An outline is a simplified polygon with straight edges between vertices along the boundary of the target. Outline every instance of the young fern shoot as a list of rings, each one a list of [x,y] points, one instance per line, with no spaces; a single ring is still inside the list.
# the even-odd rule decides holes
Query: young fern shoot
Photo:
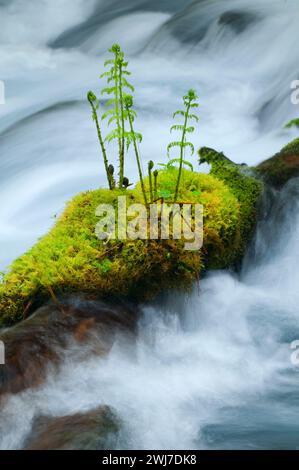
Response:
[[[128,151],[129,148],[132,142],[133,143],[137,164],[140,182],[145,204],[147,207],[147,200],[142,171],[141,162],[138,149],[137,143],[142,141],[142,134],[135,132],[134,128],[133,123],[137,115],[135,111],[132,109],[133,105],[133,99],[131,95],[126,95],[124,98],[124,103],[126,114],[126,118],[128,119],[130,127],[130,131],[126,133],[125,137]]]
[[[150,196],[150,202],[152,203],[154,198],[153,191],[153,184],[152,175],[152,171],[154,167],[154,164],[152,160],[151,159],[148,163],[148,172],[149,178]]]
[[[106,61],[104,65],[111,68],[100,76],[107,79],[108,86],[102,90],[102,94],[112,95],[113,97],[107,101],[107,107],[112,106],[103,114],[102,119],[108,119],[108,125],[115,121],[116,126],[106,137],[105,141],[110,142],[114,140],[118,140],[119,156],[119,187],[123,188],[125,149],[125,142],[126,136],[125,123],[127,116],[125,110],[124,100],[126,95],[123,89],[128,89],[133,92],[134,88],[128,81],[126,77],[131,73],[127,70],[128,62],[125,61],[123,52],[118,44],[114,44],[109,50],[115,57]]]
[[[98,107],[99,109],[99,102],[95,94],[91,91],[89,91],[87,95],[87,99],[89,102],[92,109],[92,117],[95,122],[98,136],[103,156],[104,164],[107,178],[109,187],[109,189],[113,189],[114,187],[114,181],[113,176],[110,171],[109,168],[110,167],[108,161],[105,147],[100,127],[97,112]]]
[[[158,174],[159,174],[158,170],[156,170],[153,172],[154,178],[154,199],[158,198],[157,197],[158,189]]]
[[[173,118],[177,116],[182,116],[184,120],[183,124],[173,125],[170,130],[170,132],[177,131],[181,132],[181,140],[179,141],[171,142],[168,146],[167,150],[169,155],[171,149],[175,147],[180,147],[180,155],[178,159],[172,159],[171,161],[172,163],[176,161],[179,162],[179,168],[177,181],[175,190],[174,201],[175,203],[177,201],[181,178],[182,172],[182,168],[183,164],[187,164],[187,165],[192,167],[192,165],[184,159],[184,153],[186,148],[189,147],[191,150],[191,155],[195,154],[194,153],[194,146],[191,142],[187,141],[187,134],[193,133],[195,129],[194,126],[189,126],[189,121],[192,120],[199,121],[198,116],[192,113],[192,109],[198,108],[197,98],[198,99],[196,92],[191,88],[183,98],[185,110],[179,110],[174,113]]]

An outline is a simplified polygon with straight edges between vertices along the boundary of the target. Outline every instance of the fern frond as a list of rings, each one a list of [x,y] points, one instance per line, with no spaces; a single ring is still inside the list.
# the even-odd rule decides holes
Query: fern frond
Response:
[[[113,105],[117,105],[115,104],[119,101],[118,100],[114,98],[110,98],[112,99],[106,100],[108,101],[104,104],[108,107]]]
[[[172,142],[168,145],[167,150],[168,156],[170,151],[170,150],[175,147],[180,147],[180,148],[182,147],[182,143],[180,142]]]
[[[104,88],[101,92],[101,94],[106,94],[110,95],[115,92],[115,87],[108,87]]]
[[[133,92],[135,91],[134,87],[123,77],[122,79],[122,83],[123,87],[125,87],[129,89]]]
[[[183,148],[190,147],[191,151],[191,155],[193,155],[195,150],[194,147],[194,145],[190,142],[184,142],[182,145]]]
[[[199,120],[198,116],[197,116],[194,114],[190,114],[189,117],[189,119],[193,119],[197,122],[199,122]]]
[[[193,133],[195,129],[193,126],[189,126],[191,127],[188,127],[184,130],[188,133]]]
[[[104,63],[105,68],[107,65],[114,65],[114,61],[115,63],[114,59],[107,59]]]
[[[116,115],[116,113],[115,109],[110,109],[108,110],[104,113],[103,114],[101,118],[103,120],[107,118],[108,117],[114,115],[112,116]]]
[[[180,158],[176,158],[171,160],[170,160],[167,165],[167,168],[169,168],[173,167],[173,163],[180,163]],[[189,167],[193,173],[193,170],[194,172],[193,166],[190,162],[186,160],[182,160],[182,163]]]
[[[110,77],[112,75],[113,69],[113,67],[110,71],[106,71],[101,74],[100,77],[101,78]]]
[[[184,126],[182,125],[173,125],[170,130],[171,134],[173,131],[182,131],[184,130]]]
[[[116,112],[115,115],[112,116],[108,121],[108,127],[113,121],[117,121],[118,117],[118,115]]]
[[[174,118],[179,115],[184,117],[186,116],[186,112],[181,110],[176,111],[173,115],[173,119]]]
[[[120,133],[118,129],[115,129],[112,131],[106,136],[105,141],[109,142],[109,144],[112,140],[116,139],[119,139],[120,137]]]

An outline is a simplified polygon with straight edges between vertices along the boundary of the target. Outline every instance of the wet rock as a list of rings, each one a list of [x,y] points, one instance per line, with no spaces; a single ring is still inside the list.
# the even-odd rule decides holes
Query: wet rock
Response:
[[[271,158],[263,162],[256,167],[257,172],[262,175],[265,181],[272,186],[277,189],[281,189],[289,180],[295,177],[299,177],[299,139],[295,140],[286,146],[278,153]]]
[[[0,365],[0,397],[8,393],[17,393],[27,388],[40,385],[46,377],[48,366],[57,367],[67,350],[70,342],[75,342],[78,346],[78,354],[96,353],[100,355],[105,354],[110,350],[117,334],[122,333],[130,334],[134,333],[138,309],[121,303],[116,304],[99,301],[88,300],[78,296],[65,299],[58,305],[49,304],[39,309],[29,318],[0,334],[0,340],[5,344],[5,365]]]
[[[78,413],[70,416],[58,417],[51,417],[43,416],[36,419],[30,437],[25,445],[25,450],[103,450],[111,448],[115,448],[117,441],[120,428],[120,422],[114,413],[106,406],[102,406],[87,413]]]
[[[229,11],[222,14],[219,19],[219,24],[222,25],[228,26],[237,34],[244,32],[249,26],[253,24],[259,19],[257,15],[253,13],[249,12],[241,11]]]

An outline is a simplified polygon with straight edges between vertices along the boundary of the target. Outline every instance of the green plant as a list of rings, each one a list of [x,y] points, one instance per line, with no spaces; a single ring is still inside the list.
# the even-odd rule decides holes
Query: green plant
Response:
[[[198,98],[196,92],[191,88],[183,98],[185,110],[179,110],[174,113],[173,118],[177,116],[182,116],[184,120],[183,124],[173,125],[170,130],[170,132],[175,131],[181,132],[181,140],[172,142],[169,144],[167,150],[169,155],[171,149],[175,147],[180,147],[180,155],[179,159],[175,159],[171,160],[172,163],[178,160],[179,164],[179,169],[174,198],[174,202],[176,202],[178,195],[182,173],[182,169],[184,162],[190,164],[184,160],[184,153],[186,148],[190,147],[192,156],[194,152],[194,145],[186,139],[187,134],[193,133],[195,129],[193,126],[189,126],[189,121],[194,120],[198,123],[198,117],[194,114],[191,113],[191,110],[199,106],[197,102],[196,102]]]
[[[152,175],[152,171],[154,167],[154,165],[153,161],[150,160],[148,163],[148,174],[149,178],[150,194],[150,202],[153,202],[154,197],[153,196],[153,186]]]
[[[102,90],[101,94],[113,95],[113,98],[109,99],[107,103],[107,107],[112,106],[103,114],[102,119],[108,118],[108,125],[115,121],[116,127],[106,136],[105,141],[110,142],[113,140],[117,140],[119,149],[119,180],[118,184],[121,189],[123,187],[124,171],[125,139],[131,137],[127,135],[125,128],[125,122],[128,117],[125,109],[125,105],[124,101],[126,96],[124,89],[129,89],[133,92],[134,88],[128,81],[126,77],[131,73],[127,70],[128,62],[125,61],[123,52],[118,44],[114,44],[108,51],[114,55],[113,59],[109,59],[105,61],[105,67],[110,66],[110,69],[102,74],[101,77],[107,79],[108,86]]]
[[[129,122],[130,128],[130,132],[126,132],[127,150],[132,143],[133,143],[137,164],[140,182],[144,199],[145,204],[147,205],[147,199],[143,179],[142,169],[141,164],[137,143],[142,141],[142,135],[134,131],[133,123],[137,115],[135,111],[132,109],[133,105],[133,99],[131,95],[126,95],[124,99],[124,104],[127,118]]]
[[[154,178],[154,199],[158,198],[157,197],[158,191],[157,187],[158,189],[158,177],[159,173],[158,170],[156,170],[153,172]]]
[[[87,98],[91,106],[92,110],[92,117],[95,122],[98,136],[103,156],[105,169],[109,187],[111,189],[113,189],[114,185],[114,180],[113,175],[109,170],[109,165],[108,161],[105,147],[100,127],[97,112],[98,107],[99,109],[99,102],[95,94],[91,91],[90,90],[87,94]]]
[[[166,170],[170,170],[176,168],[175,163],[180,163],[180,158],[175,158],[170,160],[166,163],[159,163],[158,165],[162,167],[162,168]],[[191,171],[194,171],[193,165],[188,161],[187,160],[183,160],[183,164],[189,167]]]
[[[295,119],[294,119],[288,122],[285,126],[285,128],[290,128],[295,127],[299,128],[299,118]]]

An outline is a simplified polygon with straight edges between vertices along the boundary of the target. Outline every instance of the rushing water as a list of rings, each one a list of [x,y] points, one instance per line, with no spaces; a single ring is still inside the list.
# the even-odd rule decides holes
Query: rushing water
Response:
[[[299,368],[291,360],[290,342],[299,339],[298,313],[299,297],[298,241],[299,233],[299,179],[290,182],[283,192],[265,201],[264,216],[258,227],[255,244],[251,249],[240,276],[224,272],[211,273],[189,297],[172,295],[158,306],[145,308],[138,329],[137,341],[124,342],[123,338],[115,343],[108,357],[103,359],[93,356],[86,360],[76,360],[76,349],[68,351],[68,357],[58,373],[50,373],[47,382],[37,390],[29,390],[11,397],[1,412],[0,427],[0,448],[21,448],[30,434],[33,420],[38,415],[64,416],[95,409],[100,405],[109,405],[121,420],[122,428],[115,444],[117,448],[165,449],[244,448],[249,449],[274,448],[299,448],[299,426],[297,417],[299,412],[298,389]]]
[[[222,150],[238,162],[255,163],[274,153],[293,136],[281,127],[298,112],[290,101],[290,84],[298,75],[299,54],[297,44],[299,12],[297,0],[150,0],[44,0],[0,0],[1,31],[0,36],[0,78],[6,84],[6,104],[0,106],[0,174],[1,188],[0,269],[31,245],[51,225],[53,216],[62,209],[66,200],[78,191],[96,187],[105,182],[94,126],[85,97],[89,88],[99,91],[99,78],[105,50],[115,41],[120,42],[130,58],[139,116],[138,125],[144,136],[142,151],[144,161],[151,159],[160,162],[165,160],[172,114],[179,107],[180,97],[191,86],[197,89],[201,101],[199,130],[194,137],[196,146],[205,145]],[[126,173],[136,182],[135,159],[128,157]]]
[[[297,78],[299,61],[297,44],[299,12],[297,0],[222,0],[197,1],[93,0],[5,1],[0,2],[1,27],[0,70],[6,85],[6,105],[0,107],[1,225],[0,234],[1,252],[0,263],[4,266],[33,242],[51,223],[51,216],[62,208],[65,200],[79,190],[97,186],[105,181],[96,146],[95,132],[84,97],[87,89],[98,87],[97,78],[105,49],[117,39],[130,55],[141,127],[144,135],[143,154],[145,161],[151,158],[158,162],[164,159],[171,113],[176,108],[179,96],[191,85],[197,89],[201,98],[201,125],[195,144],[212,146],[224,151],[238,162],[254,163],[275,152],[293,136],[281,126],[298,111],[290,102],[290,82]],[[136,344],[117,342],[106,360],[95,357],[75,364],[68,359],[56,375],[50,374],[47,383],[37,390],[29,390],[10,398],[1,414],[0,448],[21,448],[30,433],[33,418],[40,414],[62,416],[92,409],[102,404],[111,405],[123,424],[116,446],[125,448],[299,448],[298,368],[291,363],[289,343],[299,337],[298,317],[299,293],[299,198],[298,181],[294,179],[281,194],[272,195],[265,203],[265,212],[257,231],[255,244],[246,258],[240,277],[227,272],[210,273],[189,297],[174,295],[155,306],[144,309]],[[126,170],[133,180],[136,173],[132,158]]]

